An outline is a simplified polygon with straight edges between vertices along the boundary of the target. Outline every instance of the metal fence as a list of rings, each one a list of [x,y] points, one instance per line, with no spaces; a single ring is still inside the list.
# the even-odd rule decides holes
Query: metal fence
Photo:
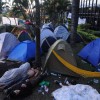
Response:
[[[81,18],[86,18],[86,22],[90,24],[91,25],[91,29],[98,30],[100,30],[100,5],[99,0],[80,0],[80,4],[79,15]]]

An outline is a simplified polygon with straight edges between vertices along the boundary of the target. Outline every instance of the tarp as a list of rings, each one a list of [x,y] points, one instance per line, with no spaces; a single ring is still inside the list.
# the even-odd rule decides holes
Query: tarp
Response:
[[[8,57],[8,55],[11,51],[19,42],[17,38],[12,34],[7,32],[3,32],[5,33],[1,33],[0,36],[0,59],[5,58],[7,55]]]
[[[56,90],[52,93],[52,94],[55,99],[56,100],[99,100],[100,99],[100,95],[97,90],[88,85],[80,84],[75,84],[77,85],[63,86],[63,87]]]
[[[83,19],[79,17],[78,20],[78,24],[85,24],[86,22],[86,18],[83,18]]]
[[[14,25],[18,25],[18,18],[14,18],[6,17],[2,17],[2,24],[7,24]]]
[[[68,13],[67,19],[68,18],[70,18],[71,20],[72,14],[73,13]]]
[[[10,60],[16,61],[20,61],[25,62],[35,58],[36,50],[36,43],[33,41],[26,40],[26,41],[21,42],[20,44],[15,47],[9,55],[7,59]]]
[[[67,27],[64,25],[60,25],[56,27],[54,31],[54,35],[56,36],[56,38],[60,39],[58,38],[65,40],[67,40],[70,34],[68,31]]]
[[[98,69],[99,68],[100,70],[100,65],[99,67],[100,61],[100,38],[95,40],[94,40],[85,46],[78,54],[78,56],[79,56],[86,60]]]

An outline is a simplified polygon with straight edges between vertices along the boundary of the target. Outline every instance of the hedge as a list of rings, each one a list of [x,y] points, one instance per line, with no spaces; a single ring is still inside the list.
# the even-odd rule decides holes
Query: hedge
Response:
[[[81,36],[87,40],[91,41],[92,40],[97,39],[95,38],[99,38],[99,37],[89,33],[81,30],[77,30],[77,33],[81,35]]]

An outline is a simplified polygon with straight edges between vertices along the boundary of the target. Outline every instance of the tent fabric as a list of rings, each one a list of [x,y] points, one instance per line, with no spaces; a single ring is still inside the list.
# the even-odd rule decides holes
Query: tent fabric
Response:
[[[100,77],[100,72],[93,72],[81,69],[82,68],[75,67],[77,66],[76,61],[71,48],[69,44],[67,42],[60,39],[56,41],[50,48],[48,53],[47,54],[46,60],[45,61],[44,68],[47,68],[48,70],[48,72],[54,72],[58,73],[72,76],[77,77]],[[52,63],[53,62],[55,63]]]
[[[94,40],[85,46],[78,54],[78,56],[82,57],[85,61],[86,60],[98,69],[99,68],[100,70],[99,62],[100,64],[100,38],[95,40]]]
[[[68,69],[83,77],[97,77],[95,78],[100,77],[100,72],[93,72],[81,69],[71,64],[65,60],[54,51],[53,52],[53,53],[58,60],[60,63],[61,61],[61,65],[62,64]]]
[[[27,40],[32,40],[31,36],[30,35],[27,31],[23,30],[18,36],[18,40],[21,42]]]
[[[49,28],[49,25],[47,28],[46,26],[45,24],[41,30],[40,39],[40,41],[41,47],[43,43],[46,38],[51,37],[55,39],[56,39],[55,35],[54,34]]]
[[[20,61],[25,62],[35,58],[36,50],[36,43],[33,41],[27,40],[20,43],[20,44],[15,47],[9,55],[7,59],[10,60],[16,61]]]
[[[51,37],[47,37],[44,41],[42,45],[42,51],[47,52],[50,47],[56,40],[55,38]]]
[[[70,34],[68,31],[66,26],[65,27],[62,25],[57,26],[54,31],[54,35],[56,36],[56,38],[60,38],[60,39],[67,40]],[[66,27],[66,28],[65,28]]]
[[[43,25],[41,30],[43,30],[47,28],[49,28],[53,33],[54,29],[54,26],[53,28],[52,22],[48,23],[47,23]]]
[[[54,51],[64,59],[70,63],[71,64],[75,66],[77,66],[77,64],[71,48],[69,44],[65,41],[61,39],[60,39],[56,41],[50,48],[47,54],[45,62],[44,67],[48,69],[48,72],[54,72],[66,75],[77,76],[75,77],[80,77],[80,76],[66,67],[59,61],[53,53],[53,51]],[[52,63],[53,62],[55,63]]]
[[[8,32],[3,32],[5,33],[1,33],[0,36],[0,59],[5,58],[7,55],[8,57],[8,55],[14,47],[20,43],[18,39],[12,34]]]

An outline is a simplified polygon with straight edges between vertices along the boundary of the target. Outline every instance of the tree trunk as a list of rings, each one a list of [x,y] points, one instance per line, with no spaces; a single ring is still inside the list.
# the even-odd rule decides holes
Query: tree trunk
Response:
[[[39,0],[35,0],[36,8],[36,25],[35,29],[36,35],[36,63],[39,68],[41,66],[41,62],[40,51],[40,9]]]
[[[2,0],[0,0],[0,15],[2,11]]]
[[[2,21],[1,13],[2,15],[2,0],[0,0],[0,25]]]
[[[72,17],[71,21],[72,19],[71,28],[71,32],[70,43],[73,45],[75,45],[76,40],[77,28],[78,24],[78,20],[79,8],[79,4],[80,0],[72,0]]]

